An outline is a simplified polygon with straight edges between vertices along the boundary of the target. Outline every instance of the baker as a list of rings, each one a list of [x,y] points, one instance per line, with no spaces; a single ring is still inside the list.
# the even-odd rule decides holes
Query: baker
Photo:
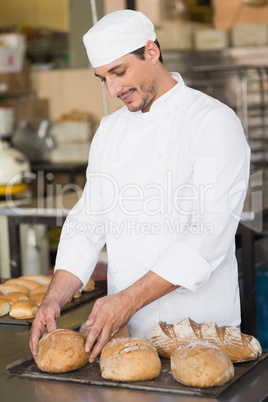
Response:
[[[108,255],[108,295],[97,300],[88,317],[87,325],[91,327],[85,349],[90,352],[90,362],[94,361],[113,333],[127,324],[131,336],[145,338],[155,323],[162,320],[172,323],[187,316],[198,322],[213,321],[220,326],[228,324],[236,326],[240,325],[240,307],[237,263],[235,255],[235,236],[247,189],[250,161],[250,153],[240,121],[231,109],[217,100],[186,86],[180,74],[168,72],[164,65],[152,22],[138,11],[123,10],[106,15],[84,35],[84,44],[95,74],[105,85],[110,96],[120,98],[125,106],[110,115],[103,118],[91,144],[86,183],[82,197],[70,212],[64,224],[58,249],[53,280],[33,322],[30,343],[32,353],[36,357],[38,341],[45,327],[50,332],[56,329],[62,307],[79,287],[81,291],[92,274],[102,248],[106,243]]]

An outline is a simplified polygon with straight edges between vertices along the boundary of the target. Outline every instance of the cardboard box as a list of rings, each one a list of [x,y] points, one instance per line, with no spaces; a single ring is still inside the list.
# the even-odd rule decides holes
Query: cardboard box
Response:
[[[171,21],[167,20],[155,25],[156,36],[160,44],[161,50],[178,50],[176,49],[184,50],[188,50],[192,49],[192,32],[191,23],[186,21],[177,21],[175,20]]]
[[[247,24],[243,25],[237,25],[231,28],[231,42],[232,46],[244,46],[267,45],[267,24]]]
[[[229,45],[229,32],[226,30],[220,30],[212,29],[206,28],[208,29],[200,29],[193,32],[193,38],[194,48],[197,50],[215,50],[227,48]]]
[[[49,101],[46,99],[41,99],[33,97],[22,97],[24,98],[4,99],[0,99],[0,105],[3,105],[13,107],[15,111],[15,124],[17,125],[21,120],[28,119],[38,118],[43,119],[49,119]]]
[[[26,43],[25,36],[20,34],[0,34],[0,73],[18,73],[22,72],[25,53]]]
[[[1,92],[23,91],[27,91],[30,90],[31,85],[30,84],[30,69],[29,64],[25,61],[24,60],[22,72],[16,73],[0,73],[0,86]]]
[[[246,24],[253,24],[264,23],[268,22],[268,4],[263,6],[250,6],[245,4],[240,0],[212,0],[213,14],[213,24],[215,28],[220,29],[228,29],[235,25]]]

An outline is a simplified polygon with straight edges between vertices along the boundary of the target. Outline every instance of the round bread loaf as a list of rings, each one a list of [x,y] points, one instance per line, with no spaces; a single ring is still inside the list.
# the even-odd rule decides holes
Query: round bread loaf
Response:
[[[9,313],[10,309],[10,305],[9,302],[3,299],[0,299],[0,316],[3,316]]]
[[[234,375],[234,367],[228,356],[218,347],[208,342],[200,341],[194,342],[179,346],[171,355],[171,372],[175,380],[186,385],[194,387],[209,387],[222,385],[231,379]]]
[[[13,278],[15,279],[11,279],[5,282],[6,285],[11,284],[22,286],[26,288],[30,291],[41,286],[40,284],[36,282],[31,280],[18,278]]]
[[[41,285],[49,285],[51,281],[51,278],[47,276],[43,275],[23,275],[25,276],[21,276],[20,279],[25,279],[34,281],[40,284]]]
[[[0,291],[4,294],[11,292],[18,291],[16,292],[21,292],[27,295],[29,294],[29,289],[23,286],[18,285],[14,284],[7,284],[5,283],[0,285]]]
[[[95,288],[95,281],[93,279],[89,279],[88,283],[86,285],[83,289],[83,292],[90,292],[94,290]]]
[[[83,336],[75,331],[67,329],[59,329],[43,336],[40,340],[38,346],[38,353],[36,359],[36,363],[39,369],[46,372],[55,373],[62,373],[75,370],[83,366],[87,363],[89,356],[85,351],[85,342]]]
[[[19,300],[15,302],[11,306],[10,310],[9,315],[14,318],[21,319],[26,319],[33,318],[35,315],[38,309],[38,307],[33,301],[29,300]]]
[[[128,339],[130,338],[116,338],[118,339],[113,339],[106,344],[101,352],[100,361],[101,374],[103,378],[118,381],[140,381],[152,379],[158,376],[161,371],[161,362],[155,347],[145,340],[136,338]]]
[[[10,306],[11,305],[15,302],[19,300],[28,300],[28,296],[21,292],[11,292],[7,293],[3,296],[0,298],[9,302]]]

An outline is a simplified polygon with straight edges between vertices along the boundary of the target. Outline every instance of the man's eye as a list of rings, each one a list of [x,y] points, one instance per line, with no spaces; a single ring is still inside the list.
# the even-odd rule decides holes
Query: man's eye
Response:
[[[123,76],[124,75],[126,70],[121,71],[123,72],[119,72],[118,71],[117,76]]]

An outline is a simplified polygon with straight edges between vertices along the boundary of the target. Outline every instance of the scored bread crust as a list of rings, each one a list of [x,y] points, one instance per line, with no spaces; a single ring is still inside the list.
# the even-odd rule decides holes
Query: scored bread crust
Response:
[[[108,342],[104,347],[101,353],[100,362],[101,374],[103,378],[118,381],[139,381],[148,380],[157,377],[161,371],[161,362],[154,346],[142,339],[134,338],[115,338]]]
[[[174,379],[186,385],[194,387],[209,387],[222,385],[234,377],[234,367],[228,356],[218,347],[208,342],[198,341],[179,346],[172,354],[170,359],[171,365],[171,372]]]
[[[213,322],[207,322],[199,324],[188,318],[186,318],[173,325],[162,322],[157,323],[148,334],[147,340],[155,346],[160,356],[169,359],[175,348],[182,344],[199,341],[208,341],[217,346],[226,353],[233,362],[240,362],[257,359],[262,353],[262,349],[257,339],[252,336],[244,334],[236,327],[230,325],[219,327]]]
[[[75,370],[83,366],[87,363],[89,356],[85,351],[85,342],[82,335],[75,331],[67,329],[59,329],[47,334],[40,339],[38,346],[38,353],[36,359],[36,363],[39,369],[46,372],[55,373],[62,373]]]

